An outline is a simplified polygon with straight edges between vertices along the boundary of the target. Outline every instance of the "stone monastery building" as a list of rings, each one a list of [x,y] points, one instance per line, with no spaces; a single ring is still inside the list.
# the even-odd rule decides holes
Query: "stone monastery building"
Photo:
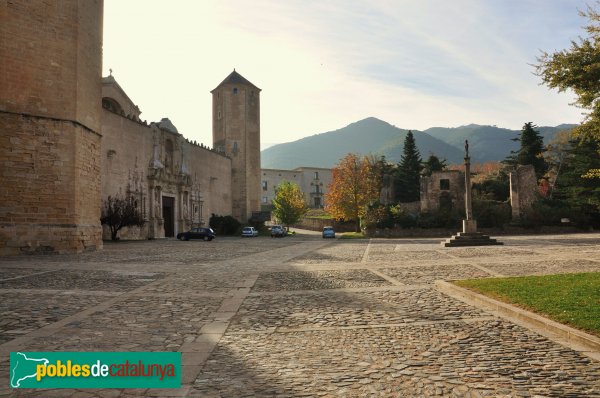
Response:
[[[112,194],[134,195],[147,222],[144,227],[124,232],[130,237],[153,238],[172,236],[194,225],[207,224],[211,213],[230,215],[245,223],[260,206],[260,89],[234,71],[213,90],[213,149],[187,141],[168,119],[148,124],[140,120],[140,111],[112,76],[101,78],[103,0],[66,0],[46,2],[34,1],[3,2],[0,6],[0,193],[0,254],[81,252],[101,248],[103,232],[99,221],[102,200]]]
[[[213,149],[186,140],[166,117],[159,122],[147,124],[139,119],[140,111],[111,75],[102,79],[102,117],[101,122],[102,144],[102,197],[104,201],[109,195],[133,195],[139,204],[143,215],[147,221],[140,231],[136,228],[119,234],[131,238],[154,238],[171,237],[194,226],[207,225],[211,214],[230,215],[244,223],[251,218],[252,213],[260,210],[260,150],[259,89],[234,70],[230,75],[213,90]],[[105,227],[104,238],[110,237]]]

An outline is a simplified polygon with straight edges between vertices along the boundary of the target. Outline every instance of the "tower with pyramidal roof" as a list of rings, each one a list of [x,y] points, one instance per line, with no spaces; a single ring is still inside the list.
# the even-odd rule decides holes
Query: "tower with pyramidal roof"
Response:
[[[213,147],[224,152],[230,156],[232,160],[231,182],[232,216],[244,223],[251,218],[253,212],[260,211],[260,89],[242,76],[235,70],[228,76],[211,92],[213,97]]]

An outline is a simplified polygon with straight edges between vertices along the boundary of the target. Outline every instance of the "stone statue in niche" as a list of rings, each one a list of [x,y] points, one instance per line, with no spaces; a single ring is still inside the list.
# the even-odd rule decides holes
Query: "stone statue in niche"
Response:
[[[154,216],[157,218],[161,218],[161,214],[160,195],[160,190],[159,188],[155,188],[155,192],[154,209]]]
[[[184,200],[183,205],[183,219],[185,220],[189,220],[189,214],[188,201],[186,200]]]

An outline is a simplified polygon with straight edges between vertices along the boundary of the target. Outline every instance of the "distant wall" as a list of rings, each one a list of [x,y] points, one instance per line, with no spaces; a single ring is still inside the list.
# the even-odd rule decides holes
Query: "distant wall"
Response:
[[[302,218],[298,223],[293,225],[293,227],[315,231],[322,231],[325,226],[332,226],[336,232],[354,232],[356,228],[355,223],[351,222],[338,222],[331,220],[324,219]]]

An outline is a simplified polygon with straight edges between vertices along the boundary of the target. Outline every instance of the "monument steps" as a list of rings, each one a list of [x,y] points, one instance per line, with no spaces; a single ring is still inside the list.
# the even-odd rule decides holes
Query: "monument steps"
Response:
[[[458,233],[445,241],[441,242],[442,246],[447,247],[477,246],[499,245],[503,245],[503,243],[499,242],[495,239],[487,235],[477,232],[472,232],[468,233],[462,232],[458,232]]]

